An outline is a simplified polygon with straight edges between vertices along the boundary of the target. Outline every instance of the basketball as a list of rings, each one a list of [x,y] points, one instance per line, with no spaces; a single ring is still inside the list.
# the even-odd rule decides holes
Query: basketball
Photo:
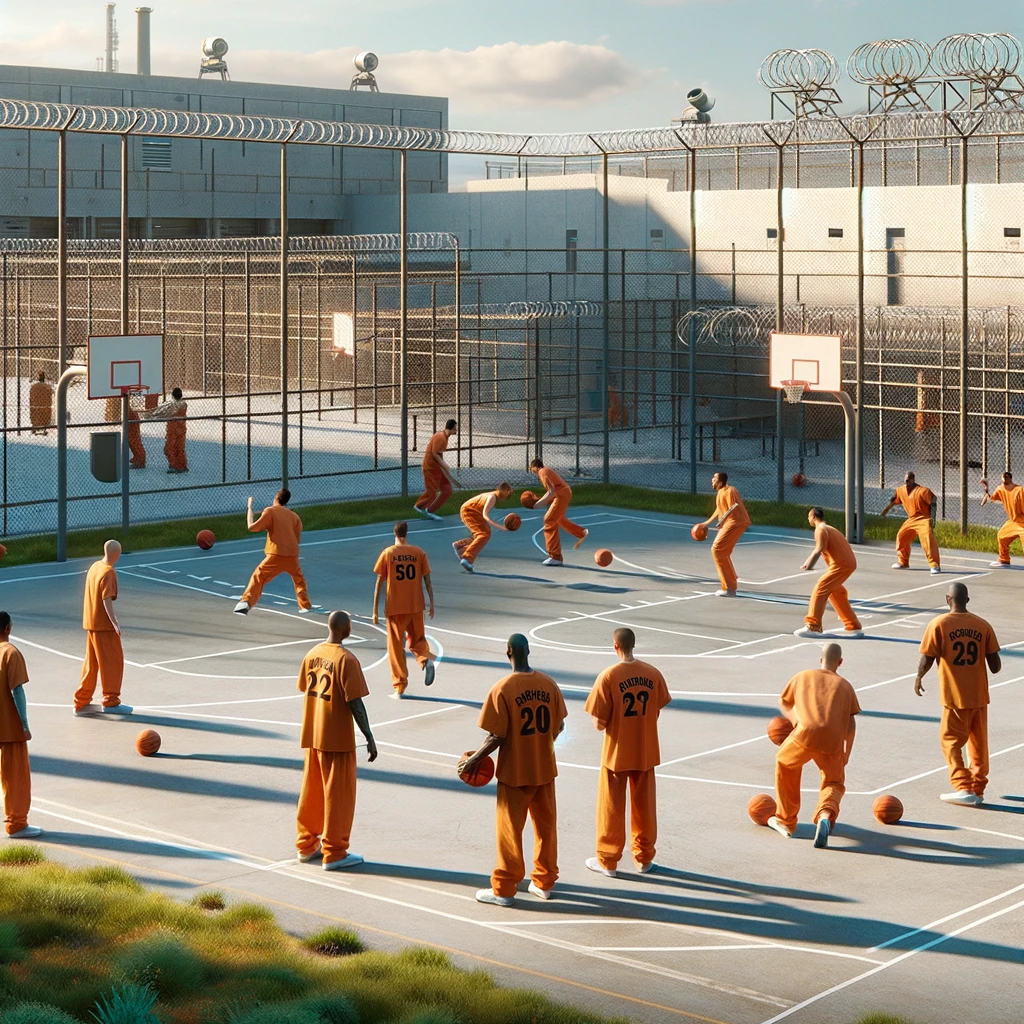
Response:
[[[780,746],[793,730],[793,725],[788,719],[780,715],[772,718],[769,722],[767,728],[767,734],[774,745]]]
[[[708,528],[702,523],[697,523],[692,527],[690,532],[693,539],[697,541],[705,541],[708,535]]]
[[[476,770],[471,774],[460,774],[460,778],[467,784],[476,788],[484,786],[493,778],[495,771],[495,765],[493,759],[489,756],[485,756],[478,763]],[[463,753],[463,759],[471,756],[476,752],[472,750]]]
[[[520,500],[522,506],[528,509],[532,509],[538,500],[538,496],[532,490],[528,490],[521,493]]]
[[[213,547],[216,539],[214,533],[207,529],[203,529],[196,535],[196,542],[199,548],[203,550],[207,550]]]
[[[804,487],[808,481],[806,477],[803,473],[799,472],[792,475],[791,482],[794,487]]]
[[[522,521],[519,515],[515,513],[509,513],[504,520],[504,525],[507,530],[514,532],[520,528]]]
[[[6,556],[7,551],[6,547],[2,544],[0,544],[0,559]]]
[[[147,757],[151,756],[159,751],[161,744],[161,737],[155,730],[147,729],[139,733],[136,738],[135,744],[137,752],[142,756]]]
[[[902,802],[896,797],[891,795],[883,795],[876,798],[872,805],[872,811],[876,819],[883,824],[893,824],[899,821],[903,815],[904,809]]]
[[[750,818],[756,825],[766,826],[769,817],[775,814],[777,809],[774,797],[761,793],[753,796],[748,803],[747,811]]]
[[[594,558],[595,562],[598,566],[605,567],[609,566],[612,562],[614,557],[613,553],[608,549],[601,548],[594,553]]]

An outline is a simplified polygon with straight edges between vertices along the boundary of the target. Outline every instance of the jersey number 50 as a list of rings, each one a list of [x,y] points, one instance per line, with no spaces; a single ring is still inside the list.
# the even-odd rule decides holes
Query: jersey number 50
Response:
[[[408,565],[400,563],[395,565],[395,576],[397,581],[414,580],[416,577],[416,566],[413,564]]]

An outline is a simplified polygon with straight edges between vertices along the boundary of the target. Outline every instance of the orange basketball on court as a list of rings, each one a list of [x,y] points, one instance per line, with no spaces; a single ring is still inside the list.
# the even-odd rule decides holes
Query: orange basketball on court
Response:
[[[7,553],[7,549],[4,545],[0,544],[0,558],[5,557]]]
[[[137,735],[135,743],[137,751],[140,755],[146,757],[151,756],[158,752],[161,745],[161,737],[155,730],[147,729],[141,732]]]
[[[522,521],[519,515],[513,512],[507,515],[504,520],[504,525],[506,529],[513,532],[519,529],[522,523]]]
[[[767,728],[767,734],[773,744],[780,746],[793,730],[793,725],[788,719],[780,715],[772,718],[769,722]]]
[[[799,472],[792,475],[791,482],[794,487],[804,487],[808,481],[806,477],[803,473]]]
[[[690,532],[693,539],[697,541],[703,541],[707,539],[708,533],[707,527],[702,523],[697,523],[692,527]]]
[[[881,824],[893,824],[899,821],[903,815],[904,809],[902,802],[896,797],[891,795],[883,795],[876,798],[872,805],[872,810],[875,817]]]
[[[493,760],[489,755],[482,758],[478,763],[476,770],[470,774],[460,774],[460,778],[470,786],[478,788],[484,786],[493,778],[495,771],[495,765]],[[471,756],[476,752],[472,750],[464,753],[463,759]]]
[[[747,811],[750,818],[756,825],[767,826],[768,818],[776,813],[777,808],[775,798],[767,794],[760,793],[753,796],[748,803]]]
[[[522,506],[528,509],[532,509],[538,500],[536,493],[530,490],[527,490],[521,493],[520,500]]]
[[[612,562],[614,558],[613,553],[608,549],[601,548],[594,553],[594,558],[595,562],[598,566],[605,567],[609,566]]]
[[[196,542],[199,548],[203,550],[208,550],[214,546],[216,539],[214,533],[208,529],[203,529],[196,535]]]

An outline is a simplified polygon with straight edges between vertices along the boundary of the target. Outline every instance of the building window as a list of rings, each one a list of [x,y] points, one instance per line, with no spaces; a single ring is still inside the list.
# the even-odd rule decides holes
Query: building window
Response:
[[[1021,236],[1021,227],[1004,227],[1003,234],[1005,238],[1015,238],[1019,239]]]
[[[768,240],[776,240],[778,236],[778,232],[777,228],[767,228],[766,235]]]
[[[904,301],[903,275],[904,271],[905,228],[886,228],[887,291],[887,305],[901,305]]]
[[[658,250],[664,249],[664,230],[659,228],[660,229],[650,229],[650,248]]]
[[[828,230],[828,237],[831,238],[840,238],[840,239],[844,237],[844,228],[833,228],[829,227]]]
[[[171,170],[171,139],[143,139],[142,144],[142,169],[147,170]]]
[[[576,274],[577,270],[577,261],[578,231],[574,229],[566,230],[566,274]]]

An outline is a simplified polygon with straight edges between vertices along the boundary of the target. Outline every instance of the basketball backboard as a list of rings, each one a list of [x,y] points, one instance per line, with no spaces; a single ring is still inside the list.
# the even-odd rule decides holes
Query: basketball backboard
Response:
[[[147,388],[151,394],[163,393],[163,335],[140,335],[136,336],[93,336],[88,339],[87,370],[88,399],[120,398],[124,388]]]
[[[787,382],[805,382],[809,391],[838,392],[842,390],[842,338],[837,335],[787,334],[772,332],[770,336],[770,387],[783,388]]]
[[[336,311],[333,315],[333,327],[334,331],[333,344],[333,352],[335,356],[340,355],[352,356],[355,349],[355,323],[352,314]]]

